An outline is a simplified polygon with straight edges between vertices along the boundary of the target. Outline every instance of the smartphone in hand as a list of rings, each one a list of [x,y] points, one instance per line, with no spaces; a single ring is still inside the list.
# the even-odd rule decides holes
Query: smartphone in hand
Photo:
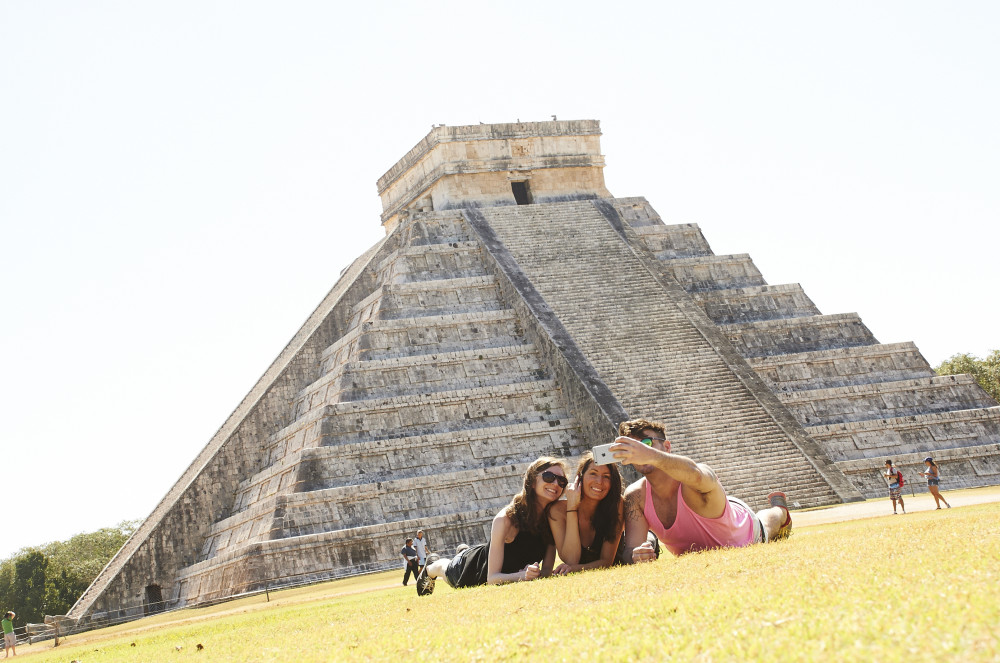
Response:
[[[596,465],[604,465],[614,463],[616,461],[610,449],[615,443],[610,443],[593,447],[592,451]]]

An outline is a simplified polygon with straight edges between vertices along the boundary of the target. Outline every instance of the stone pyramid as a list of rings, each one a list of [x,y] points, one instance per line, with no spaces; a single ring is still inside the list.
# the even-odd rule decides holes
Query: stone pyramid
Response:
[[[387,236],[355,261],[193,463],[69,614],[82,620],[125,619],[160,609],[219,600],[246,592],[398,567],[401,542],[420,528],[428,532],[433,549],[450,554],[459,543],[485,541],[491,518],[519,487],[522,469],[538,455],[574,456],[613,437],[618,421],[640,415],[665,421],[676,450],[712,464],[731,492],[758,507],[769,490],[781,488],[801,507],[857,500],[884,492],[878,468],[888,453],[905,469],[933,452],[950,487],[996,484],[1000,476],[1000,408],[967,376],[936,377],[912,343],[879,344],[856,314],[822,315],[798,285],[767,285],[747,255],[714,256],[697,225],[666,225],[643,198],[616,199],[605,189],[597,121],[555,121],[435,128],[378,181]]]

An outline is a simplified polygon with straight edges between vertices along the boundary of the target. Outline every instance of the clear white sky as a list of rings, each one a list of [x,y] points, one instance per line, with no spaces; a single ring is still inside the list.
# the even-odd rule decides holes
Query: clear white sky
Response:
[[[858,312],[881,342],[915,341],[933,365],[962,350],[982,356],[997,346],[996,254],[1000,234],[1000,5],[993,2],[507,2],[166,2],[7,0],[0,2],[0,266],[2,338],[0,487],[6,516],[0,555],[148,514],[272,361],[350,262],[382,235],[375,180],[436,124],[595,118],[602,122],[607,185],[615,196],[645,195],[668,223],[698,223],[717,254],[749,252],[769,283],[799,282],[824,313]]]

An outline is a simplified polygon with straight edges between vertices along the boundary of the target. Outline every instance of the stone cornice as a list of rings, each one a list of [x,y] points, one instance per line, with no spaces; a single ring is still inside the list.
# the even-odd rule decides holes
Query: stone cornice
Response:
[[[503,140],[539,137],[585,135],[601,135],[600,123],[596,120],[560,121],[511,123],[436,127],[430,132],[382,176],[377,180],[377,188],[380,195],[438,144],[449,142],[464,142],[482,140]]]
[[[546,156],[533,158],[507,159],[470,160],[458,163],[450,162],[441,164],[422,178],[409,190],[413,192],[382,213],[381,218],[383,223],[409,205],[415,200],[426,193],[433,183],[449,175],[468,174],[503,171],[517,172],[555,168],[594,167],[604,168],[605,164],[603,155],[568,155],[564,156]]]

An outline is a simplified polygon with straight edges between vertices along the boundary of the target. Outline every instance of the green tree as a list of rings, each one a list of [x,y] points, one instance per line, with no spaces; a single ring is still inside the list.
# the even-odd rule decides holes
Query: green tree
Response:
[[[12,608],[23,622],[41,622],[44,615],[45,608],[44,604],[46,572],[48,565],[48,558],[38,549],[29,549],[15,559],[14,564],[14,602],[20,609]]]
[[[993,350],[983,360],[973,355],[965,353],[954,355],[934,369],[938,375],[949,375],[966,373],[972,375],[980,386],[996,400],[1000,402],[1000,350]]]
[[[95,532],[75,535],[66,541],[49,543],[42,546],[23,549],[10,558],[0,562],[0,611],[12,610],[16,612],[20,623],[41,622],[45,615],[65,614],[136,529],[140,521],[124,521],[114,528],[104,528]]]

